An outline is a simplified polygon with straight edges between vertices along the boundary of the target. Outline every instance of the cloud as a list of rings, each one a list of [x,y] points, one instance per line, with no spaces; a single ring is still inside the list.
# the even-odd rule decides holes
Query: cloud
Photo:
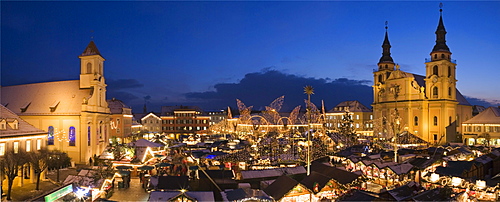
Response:
[[[115,98],[120,100],[127,104],[132,102],[134,100],[139,98],[131,93],[118,91],[107,91],[107,99]]]
[[[115,80],[111,79],[107,79],[106,84],[107,82],[107,90],[112,91],[116,91],[124,89],[137,88],[145,87],[144,86],[144,84],[140,83],[138,80],[134,79],[121,79]]]
[[[477,105],[487,107],[498,105],[500,104],[500,101],[496,100],[489,101],[484,99],[479,98],[469,97],[464,95],[464,96],[471,105]]]
[[[320,106],[323,99],[327,109],[331,109],[340,102],[348,100],[357,100],[369,107],[373,99],[372,94],[371,81],[365,80],[353,80],[345,78],[333,79],[311,78],[288,74],[269,68],[265,68],[261,72],[249,73],[237,83],[219,83],[214,86],[215,91],[197,92],[192,92],[184,94],[187,104],[197,105],[205,109],[222,109],[228,106],[236,108],[236,99],[240,99],[248,106],[254,106],[254,109],[263,109],[275,99],[283,95],[285,96],[285,101],[281,111],[291,111],[295,106],[304,104],[304,101],[307,97],[303,91],[304,86],[311,85],[314,89],[314,94],[311,98],[316,105]]]

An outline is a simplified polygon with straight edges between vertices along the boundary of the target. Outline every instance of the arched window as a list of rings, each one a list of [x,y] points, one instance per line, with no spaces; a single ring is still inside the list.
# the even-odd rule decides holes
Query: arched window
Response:
[[[89,74],[93,73],[92,72],[92,65],[89,61],[87,64],[87,69],[86,73]]]
[[[443,54],[441,54],[441,58],[444,59],[445,57],[445,55]]]
[[[452,71],[451,67],[449,65],[448,67],[448,77],[451,77],[452,73],[451,71]]]
[[[48,129],[48,140],[47,145],[54,145],[54,128],[53,126],[49,126]]]
[[[448,96],[451,97],[452,93],[451,87],[448,87]]]
[[[99,65],[100,74],[103,75],[103,67],[101,62]]]
[[[432,91],[432,94],[433,98],[438,98],[438,88],[436,87],[434,87]]]
[[[437,54],[435,54],[434,57],[434,59],[437,59]]]
[[[433,67],[433,75],[438,75],[438,66],[437,65]]]
[[[433,121],[434,122],[433,125],[436,126],[438,125],[438,120],[437,116],[434,116]]]
[[[381,82],[382,82],[383,78],[383,76],[381,75],[378,76],[378,81]]]
[[[92,127],[88,126],[87,137],[88,135],[88,146],[91,146],[91,128]]]
[[[417,126],[418,126],[418,121],[419,123],[418,116],[415,116],[414,119],[414,125]]]
[[[69,142],[69,146],[76,146],[76,132],[75,127],[71,126],[69,129],[68,138]]]

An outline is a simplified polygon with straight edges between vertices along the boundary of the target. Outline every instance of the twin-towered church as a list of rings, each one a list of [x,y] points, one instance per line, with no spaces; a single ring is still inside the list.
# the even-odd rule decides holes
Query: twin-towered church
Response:
[[[46,140],[48,149],[57,149],[67,152],[76,163],[87,163],[92,156],[101,154],[107,145],[110,132],[110,110],[106,101],[106,85],[104,75],[104,59],[92,40],[80,56],[80,80],[74,80],[38,83],[1,87],[1,104],[32,125],[47,132]],[[382,135],[389,132],[390,128],[387,124],[398,122],[402,129],[430,143],[439,143],[461,141],[456,137],[460,132],[460,124],[472,117],[472,107],[456,88],[456,64],[448,47],[445,40],[446,32],[441,14],[436,32],[436,43],[431,52],[430,57],[425,63],[425,75],[418,75],[402,71],[394,62],[390,52],[390,46],[387,30],[383,44],[383,52],[378,65],[378,70],[374,72],[374,83],[373,88],[374,98],[373,105],[374,120],[386,119],[380,127],[375,127],[374,135]]]

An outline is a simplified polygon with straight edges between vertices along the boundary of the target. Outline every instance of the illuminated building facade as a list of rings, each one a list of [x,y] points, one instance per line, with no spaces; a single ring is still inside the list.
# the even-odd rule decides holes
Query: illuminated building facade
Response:
[[[154,133],[160,133],[162,132],[161,128],[162,124],[162,120],[160,117],[153,113],[150,113],[145,116],[141,118],[142,130],[147,132]]]
[[[373,116],[373,111],[362,104],[358,101],[345,101],[340,103],[326,113],[326,127],[330,129],[334,129],[339,128],[342,121],[347,112],[349,115],[351,120],[353,121],[352,126],[355,130],[357,134],[368,136],[373,136],[373,122],[372,124]]]
[[[462,123],[463,137],[466,145],[473,145],[498,146],[500,145],[500,108],[496,107],[490,107],[488,108],[472,118]]]
[[[35,127],[22,119],[10,110],[0,104],[0,161],[6,153],[6,152],[11,151],[17,153],[22,150],[28,152],[32,152],[43,149],[47,147],[47,132],[44,131]],[[26,165],[22,167],[22,171],[23,175],[18,176],[28,178],[33,182],[36,179],[34,170],[26,164]],[[45,176],[45,172],[41,174]]]
[[[126,105],[120,100],[114,98],[110,100],[107,100],[111,115],[110,118],[110,137],[117,137],[119,140],[119,142],[122,142],[123,138],[130,136],[132,133],[132,119],[133,121],[132,109]]]
[[[205,115],[203,111],[199,107],[193,106],[163,106],[162,109],[162,113],[161,117],[162,123],[162,131],[166,134],[177,139],[179,139],[183,136],[202,135],[206,135],[207,133],[210,121],[210,116]]]
[[[100,155],[105,148],[108,142],[110,119],[110,113],[106,99],[106,85],[104,77],[104,59],[92,40],[80,56],[80,80],[72,80],[38,83],[10,86],[4,86],[1,90],[2,104],[27,122],[37,128],[47,131],[46,144],[49,149],[56,149],[67,153],[71,159],[77,163],[88,163],[89,159],[95,155]]]
[[[390,52],[391,47],[386,29],[385,38],[382,46],[383,50],[382,56],[378,64],[378,69],[373,72],[374,78],[373,92],[374,96],[373,106],[374,118],[381,123],[379,128],[374,128],[374,133],[382,135],[391,129],[385,125],[389,122],[396,122],[394,118],[398,117],[402,129],[430,143],[441,144],[445,142],[454,142],[461,141],[457,136],[461,133],[460,124],[472,117],[472,107],[456,88],[456,61],[451,58],[452,54],[446,43],[445,37],[446,33],[441,13],[436,33],[436,43],[430,54],[431,58],[425,60],[425,75],[419,75],[410,73],[400,70],[399,66],[395,64]],[[383,121],[384,117],[387,121]]]

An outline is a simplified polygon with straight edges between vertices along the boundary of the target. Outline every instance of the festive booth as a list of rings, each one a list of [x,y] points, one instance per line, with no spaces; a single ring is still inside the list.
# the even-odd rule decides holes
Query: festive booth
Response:
[[[315,196],[313,191],[309,189],[304,185],[289,177],[284,175],[275,180],[275,181],[266,188],[264,190],[265,193],[276,201],[283,202],[309,201],[314,202],[318,201],[318,198]]]

